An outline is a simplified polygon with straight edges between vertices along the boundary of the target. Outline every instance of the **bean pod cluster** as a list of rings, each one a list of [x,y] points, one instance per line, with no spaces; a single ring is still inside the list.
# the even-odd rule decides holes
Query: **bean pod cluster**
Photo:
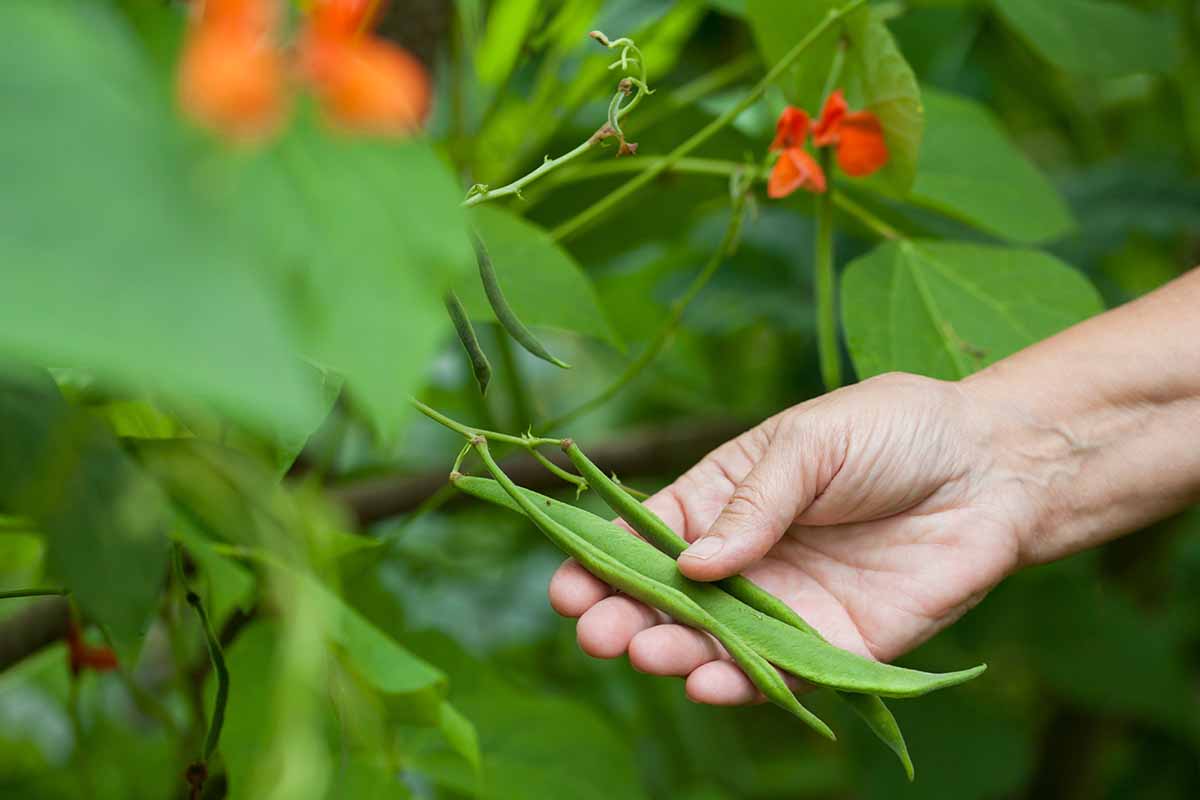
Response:
[[[678,622],[707,632],[717,639],[766,698],[803,721],[824,737],[836,738],[829,726],[801,703],[782,678],[779,670],[835,692],[899,758],[910,781],[914,777],[913,765],[898,724],[882,698],[907,698],[963,683],[985,671],[985,665],[954,672],[936,674],[876,662],[831,645],[790,607],[741,575],[713,583],[695,582],[680,574],[675,559],[688,545],[662,520],[590,461],[575,443],[566,438],[560,443],[582,478],[641,538],[635,537],[613,523],[580,508],[516,486],[494,460],[484,436],[475,436],[470,443],[493,479],[451,473],[451,483],[468,495],[524,515],[555,545],[597,577],[630,596],[668,614]]]

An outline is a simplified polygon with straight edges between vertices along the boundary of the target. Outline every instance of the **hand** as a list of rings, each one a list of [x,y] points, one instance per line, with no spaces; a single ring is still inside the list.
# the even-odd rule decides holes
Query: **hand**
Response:
[[[1017,566],[1021,550],[1019,532],[1029,527],[1036,510],[1014,470],[997,466],[990,417],[961,385],[893,373],[796,405],[722,446],[646,503],[693,545],[679,558],[680,571],[697,580],[714,580],[741,572],[788,603],[835,645],[876,659],[891,660],[952,623]],[[752,702],[758,697],[754,686],[708,634],[671,623],[663,614],[613,590],[568,560],[550,581],[550,602],[560,614],[577,618],[579,646],[593,657],[614,658],[628,651],[633,667],[651,674],[687,677],[687,694],[695,701],[722,705]]]

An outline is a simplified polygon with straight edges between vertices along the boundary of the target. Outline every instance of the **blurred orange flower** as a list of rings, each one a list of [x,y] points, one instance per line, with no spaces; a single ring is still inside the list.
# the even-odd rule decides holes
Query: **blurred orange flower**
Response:
[[[786,197],[800,188],[817,193],[826,192],[826,177],[820,166],[807,151],[798,147],[784,149],[772,170],[768,184],[768,196],[776,199]]]
[[[362,133],[397,136],[411,134],[422,126],[431,105],[430,79],[423,65],[405,49],[367,32],[381,5],[380,0],[315,0],[294,52],[300,78],[311,86],[327,119],[341,128]],[[179,104],[191,118],[237,141],[255,141],[273,134],[283,119],[287,103],[287,58],[276,38],[279,28],[280,0],[206,0],[187,31],[178,77]]]
[[[179,68],[178,91],[180,105],[191,118],[236,140],[257,140],[270,135],[280,124],[285,103],[285,64],[281,53],[272,39],[277,22],[277,0],[207,0],[201,12],[189,27]]]
[[[379,4],[370,0],[319,0],[312,10],[300,47],[302,71],[320,100],[326,116],[341,127],[358,132],[387,135],[404,135],[418,130],[427,116],[431,101],[430,81],[424,66],[404,48],[365,32]]]

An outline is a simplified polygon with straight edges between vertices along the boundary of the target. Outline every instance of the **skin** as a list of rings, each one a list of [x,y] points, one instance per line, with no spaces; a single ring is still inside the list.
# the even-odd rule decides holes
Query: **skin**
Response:
[[[783,599],[835,645],[883,661],[894,659],[953,623],[1007,576],[1028,566],[1052,561],[1134,531],[1200,499],[1200,275],[1199,268],[1145,297],[1069,329],[956,383],[903,374],[882,375],[787,409],[717,449],[646,503],[692,545],[679,559],[679,570],[695,580],[716,580],[740,572]],[[580,648],[599,659],[628,655],[633,666],[646,673],[685,677],[688,695],[695,701],[728,706],[759,701],[757,690],[713,640],[612,589],[569,560],[550,581],[550,603],[560,614],[576,618]]]

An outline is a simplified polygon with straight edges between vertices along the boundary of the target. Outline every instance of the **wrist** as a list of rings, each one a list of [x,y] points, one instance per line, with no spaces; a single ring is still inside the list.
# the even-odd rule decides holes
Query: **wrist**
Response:
[[[1103,378],[1122,369],[1119,365],[1065,376],[1078,363],[1057,365],[1052,358],[1044,364],[1051,369],[1030,371],[1027,364],[1000,363],[959,383],[976,414],[986,460],[980,482],[985,495],[1003,500],[1013,522],[1018,545],[1017,568],[1051,561],[1130,532],[1200,499],[1200,391],[1164,392],[1127,392],[1117,383]]]

